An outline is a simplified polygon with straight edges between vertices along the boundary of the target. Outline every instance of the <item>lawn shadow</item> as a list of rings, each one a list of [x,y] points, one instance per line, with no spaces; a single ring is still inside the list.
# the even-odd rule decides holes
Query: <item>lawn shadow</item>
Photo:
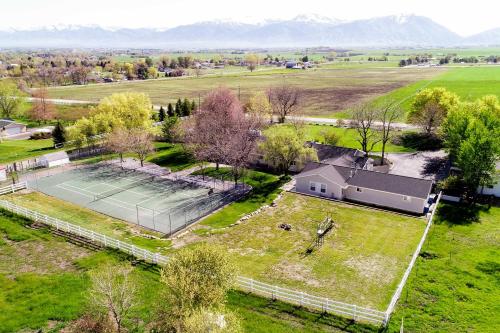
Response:
[[[437,215],[436,224],[445,224],[449,226],[460,225],[467,225],[479,222],[479,217],[480,213],[488,211],[488,206],[479,205],[453,204],[447,203],[440,205],[437,211]]]
[[[440,150],[443,146],[442,139],[437,136],[433,134],[429,134],[416,132],[407,132],[395,137],[392,141],[393,144],[400,145],[406,148],[410,148],[419,151],[435,151]]]

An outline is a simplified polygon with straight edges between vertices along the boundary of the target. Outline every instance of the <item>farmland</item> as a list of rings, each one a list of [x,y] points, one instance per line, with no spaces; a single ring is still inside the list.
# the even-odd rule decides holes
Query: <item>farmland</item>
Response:
[[[286,83],[304,88],[303,104],[299,114],[310,115],[332,116],[336,113],[340,112],[358,102],[373,98],[421,80],[430,79],[444,71],[438,68],[414,68],[410,69],[357,67],[350,68],[339,67],[332,69],[317,68],[305,71],[298,71],[279,69],[264,72],[244,73],[230,75],[175,78],[156,80],[138,81],[82,86],[57,87],[49,89],[50,97],[57,98],[96,101],[113,93],[125,92],[130,91],[148,93],[154,104],[165,104],[185,97],[197,100],[199,96],[203,97],[210,90],[219,86],[227,86],[241,96],[241,101],[246,102],[251,95],[258,91],[263,91],[271,86]]]

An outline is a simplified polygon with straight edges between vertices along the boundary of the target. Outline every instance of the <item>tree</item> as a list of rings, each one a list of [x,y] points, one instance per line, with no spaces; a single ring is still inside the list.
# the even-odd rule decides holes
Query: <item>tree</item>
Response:
[[[404,113],[403,109],[399,105],[396,101],[392,100],[385,100],[377,105],[378,111],[377,110],[378,115],[377,116],[380,122],[382,123],[380,131],[381,140],[382,144],[381,165],[384,165],[385,161],[385,156],[386,144],[392,137],[393,123],[397,120],[401,118]]]
[[[175,106],[175,115],[179,117],[180,117],[184,116],[182,114],[182,102],[180,98],[179,98],[176,103]]]
[[[134,152],[137,156],[140,162],[141,166],[144,166],[144,162],[148,155],[155,151],[155,148],[153,142],[153,137],[151,133],[143,131],[139,129],[134,129],[129,132],[130,151]]]
[[[299,166],[310,160],[314,161],[318,159],[316,151],[312,148],[305,145],[305,140],[302,134],[292,127],[283,127],[273,127],[267,130],[265,141],[258,146],[264,155],[264,159],[278,170],[286,175],[288,174],[290,168],[294,163]]]
[[[96,312],[106,314],[112,320],[116,330],[119,333],[123,331],[125,322],[133,309],[137,304],[137,284],[132,276],[132,268],[127,266],[118,266],[106,265],[95,270],[90,273],[90,277],[92,285],[89,294],[89,302],[91,306]]]
[[[131,145],[132,144],[131,139],[131,134],[129,130],[121,128],[116,128],[107,136],[105,144],[106,148],[111,152],[118,154],[120,158],[120,162],[123,163],[123,155],[128,152],[130,152],[132,148]]]
[[[255,54],[247,54],[245,58],[245,62],[246,64],[248,69],[252,72],[255,70],[259,62],[259,57]]]
[[[0,105],[1,117],[6,118],[11,118],[16,116],[18,112],[20,107],[24,102],[24,96],[22,92],[18,89],[14,83],[4,80],[0,80]]]
[[[181,113],[183,117],[185,117],[190,116],[191,112],[191,104],[187,98],[185,98],[181,105]]]
[[[303,57],[302,57],[301,61],[302,59],[302,62],[309,62],[309,59],[307,55]]]
[[[53,119],[55,111],[55,107],[53,103],[48,100],[48,93],[46,88],[43,87],[36,90],[32,95],[35,100],[34,100],[32,109],[30,111],[30,118],[38,122],[44,122]]]
[[[242,330],[240,321],[236,315],[223,309],[209,310],[204,308],[196,311],[184,321],[185,331],[191,333],[204,333],[208,332],[213,333],[240,333]]]
[[[165,111],[163,107],[164,106],[160,106],[159,112],[158,114],[158,118],[160,122],[163,122],[165,119]]]
[[[267,94],[274,113],[278,115],[278,119],[280,123],[284,123],[287,116],[296,111],[299,105],[301,97],[301,92],[298,88],[286,84],[276,87],[270,88]]]
[[[377,132],[373,129],[374,123],[378,117],[378,110],[373,104],[367,103],[363,103],[354,107],[350,112],[351,116],[351,124],[356,130],[358,136],[355,140],[361,145],[361,149],[367,154],[372,150],[377,143],[381,141],[379,137]]]
[[[66,131],[64,127],[61,123],[62,122],[58,121],[52,132],[52,139],[53,137],[54,146],[57,146],[62,144],[66,142]]]
[[[197,323],[195,327],[200,323],[196,316],[206,317],[209,311],[213,313],[220,311],[226,300],[226,295],[229,289],[233,287],[235,280],[235,268],[232,264],[225,250],[207,244],[203,244],[193,248],[185,248],[173,255],[162,270],[160,280],[165,288],[161,295],[162,300],[157,316],[160,327],[167,331],[174,332],[192,332],[185,327],[191,324],[189,318]]]
[[[450,110],[458,106],[460,101],[457,95],[443,88],[433,88],[431,89],[424,89],[416,95],[412,104],[412,108],[409,114],[409,120],[413,123],[421,126],[429,136],[435,129],[440,126]]]
[[[335,132],[324,129],[320,131],[320,135],[322,139],[324,144],[335,146],[338,145],[338,144],[340,140],[340,136],[335,133]]]
[[[441,130],[444,141],[444,145],[452,161],[456,160],[458,156],[462,142],[467,138],[467,131],[474,117],[473,116],[474,112],[470,112],[477,107],[468,103],[462,103],[460,106],[450,111],[446,119],[442,124]]]
[[[174,109],[171,103],[169,103],[167,109],[167,114],[169,117],[173,117],[175,114]]]
[[[164,139],[168,142],[175,142],[179,135],[179,119],[177,116],[173,116],[165,119],[162,126],[162,131]]]
[[[246,111],[250,114],[257,116],[263,119],[272,119],[272,107],[267,95],[261,92],[258,92],[251,97],[246,107]]]

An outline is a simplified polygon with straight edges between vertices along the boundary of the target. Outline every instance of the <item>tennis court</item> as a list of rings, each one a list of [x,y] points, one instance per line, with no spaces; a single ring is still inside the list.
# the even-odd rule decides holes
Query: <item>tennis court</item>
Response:
[[[105,214],[117,218],[168,234],[174,233],[216,209],[238,198],[238,190],[221,191],[183,180],[174,180],[162,178],[143,172],[123,169],[117,166],[106,164],[102,165],[98,164],[70,170],[28,182],[29,187],[51,196],[56,197]]]

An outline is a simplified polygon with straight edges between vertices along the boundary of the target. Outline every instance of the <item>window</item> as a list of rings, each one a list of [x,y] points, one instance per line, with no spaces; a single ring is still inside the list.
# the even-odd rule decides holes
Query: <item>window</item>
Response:
[[[410,201],[410,197],[408,196],[403,196],[403,201],[408,201],[409,202]]]
[[[310,185],[310,190],[312,191],[316,191],[316,184],[313,182],[311,182]]]
[[[326,193],[326,184],[321,184],[320,191],[322,193]]]
[[[356,191],[361,193],[362,191],[362,189],[358,187],[357,186]]]

